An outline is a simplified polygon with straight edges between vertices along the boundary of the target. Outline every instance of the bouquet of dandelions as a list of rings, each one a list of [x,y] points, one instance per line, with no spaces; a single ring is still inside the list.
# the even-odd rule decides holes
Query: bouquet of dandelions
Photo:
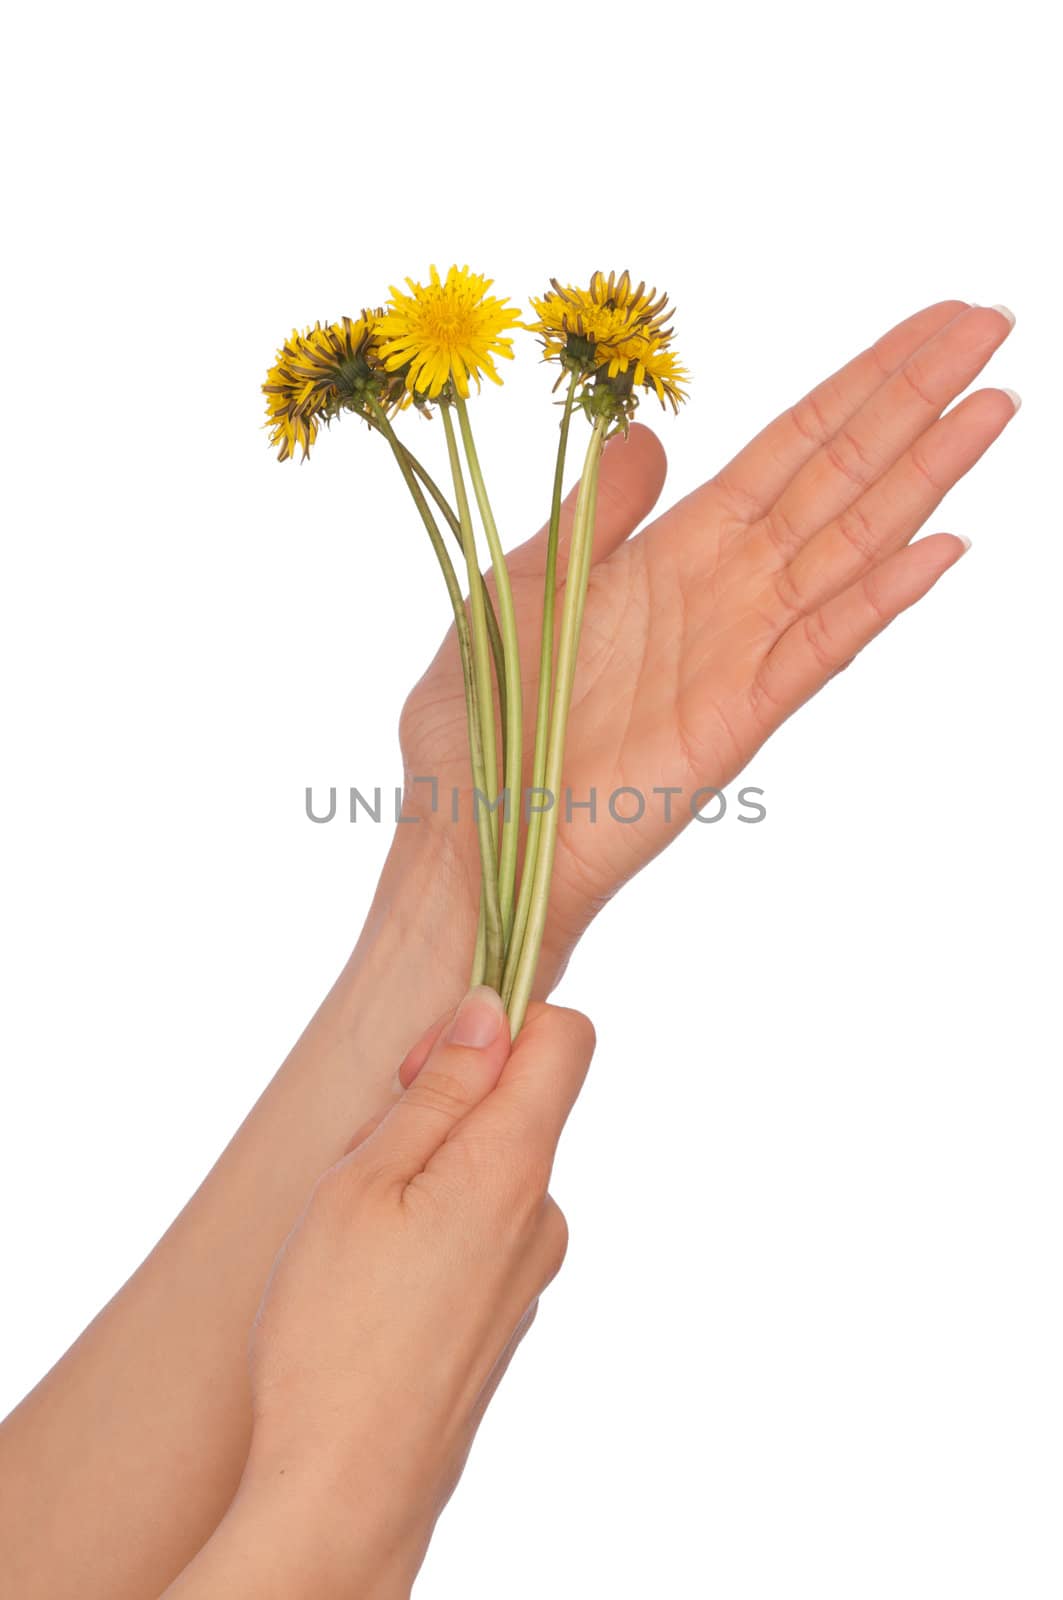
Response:
[[[671,348],[667,298],[632,283],[629,273],[594,274],[587,289],[557,283],[531,303],[536,319],[523,324],[518,309],[488,293],[493,281],[453,265],[443,280],[433,266],[427,285],[407,279],[408,293],[392,288],[388,307],[290,335],[264,383],[272,443],[282,460],[308,456],[320,428],[342,412],[355,412],[389,445],[439,562],[451,602],[464,679],[475,818],[481,867],[480,915],[470,982],[489,984],[502,994],[514,1036],[524,1020],[544,932],[556,842],[567,722],[591,561],[599,464],[604,443],[615,431],[627,429],[643,390],[678,410],[688,376]],[[558,363],[564,392],[549,522],[535,729],[528,791],[523,786],[522,682],[516,622],[508,571],[469,420],[470,379],[501,383],[494,361],[512,357],[515,327],[540,335],[545,360]],[[591,428],[575,510],[559,626],[555,626],[556,568],[562,487],[571,419],[579,408]],[[427,416],[437,406],[443,422],[454,504],[397,434],[392,420],[411,407]],[[467,471],[492,565],[497,613],[482,572],[465,475]],[[442,533],[441,522],[453,533],[466,566],[469,608]],[[543,798],[528,811],[522,863],[517,874],[521,803],[525,793]]]

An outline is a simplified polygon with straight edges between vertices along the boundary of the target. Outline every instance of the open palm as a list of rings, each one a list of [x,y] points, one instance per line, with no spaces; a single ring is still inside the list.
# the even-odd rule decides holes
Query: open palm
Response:
[[[553,983],[576,939],[607,899],[691,819],[690,798],[700,787],[721,787],[735,777],[775,728],[902,611],[921,598],[966,549],[962,540],[946,533],[909,543],[949,489],[973,466],[1015,413],[1014,397],[1000,388],[976,391],[943,416],[1011,331],[1003,313],[950,300],[924,309],[897,326],[770,424],[718,474],[631,539],[657,499],[664,481],[664,453],[654,434],[640,426],[608,445],[602,462],[594,553],[567,744],[564,781],[576,802],[597,793],[597,819],[578,806],[567,815],[564,800],[539,991]],[[460,667],[452,629],[404,708],[400,737],[408,775],[436,775],[443,790],[468,789],[467,727]],[[546,536],[542,531],[508,557],[519,623],[527,726],[533,725]],[[467,861],[470,895],[476,894],[476,830],[446,823],[447,807],[435,817]],[[624,826],[609,819],[607,798],[625,785],[646,798],[644,814]],[[559,574],[563,582],[574,495],[563,513]],[[409,803],[425,807],[427,788],[413,785]],[[625,815],[639,810],[636,795],[616,802]],[[670,799],[653,789],[683,791]]]

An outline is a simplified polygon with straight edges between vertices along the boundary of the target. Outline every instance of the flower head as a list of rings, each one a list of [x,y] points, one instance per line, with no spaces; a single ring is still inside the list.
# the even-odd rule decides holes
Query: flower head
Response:
[[[345,316],[339,323],[315,326],[300,334],[295,330],[279,352],[262,388],[267,397],[267,426],[271,428],[270,445],[279,447],[278,460],[292,459],[299,446],[305,461],[323,420],[326,424],[342,409],[364,412],[370,392],[386,406],[397,399],[389,391],[395,386],[381,368],[379,352],[379,323],[383,311],[364,311],[357,320]]]
[[[621,274],[594,272],[587,288],[563,285],[554,278],[546,295],[531,300],[538,319],[528,327],[542,338],[545,359],[558,361],[563,371],[575,374],[583,383],[582,403],[588,410],[607,413],[612,408],[619,417],[630,418],[637,405],[636,389],[654,389],[663,406],[666,400],[676,409],[685,396],[683,385],[688,375],[669,347],[673,330],[665,325],[670,315],[667,297],[641,283],[633,287],[629,271]]]
[[[546,359],[560,359],[565,366],[592,371],[609,359],[617,344],[636,336],[667,341],[672,331],[662,327],[669,313],[667,296],[657,297],[655,288],[647,293],[644,282],[633,288],[628,270],[618,277],[612,272],[608,278],[596,270],[587,289],[551,281],[551,290],[541,298],[531,298],[538,320],[531,329],[542,337]]]
[[[663,407],[667,401],[677,414],[679,404],[687,398],[685,388],[690,375],[679,361],[675,353],[660,342],[636,335],[628,340],[617,342],[608,363],[597,376],[620,398],[628,398],[637,389],[654,390]]]
[[[409,393],[420,399],[435,399],[448,384],[461,398],[468,398],[470,375],[479,386],[481,375],[501,384],[494,362],[496,357],[513,357],[512,339],[505,332],[520,324],[520,311],[486,292],[494,281],[453,265],[443,281],[434,265],[427,286],[406,278],[409,294],[392,287],[389,305],[380,325],[381,355],[387,371],[400,374]]]

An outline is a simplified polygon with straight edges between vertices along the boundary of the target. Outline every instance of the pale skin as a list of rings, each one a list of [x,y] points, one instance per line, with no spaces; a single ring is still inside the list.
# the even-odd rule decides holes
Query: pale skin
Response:
[[[690,791],[731,781],[775,728],[902,611],[922,598],[965,551],[963,540],[940,531],[911,544],[948,489],[972,467],[1015,414],[1008,392],[984,387],[941,414],[969,386],[1011,330],[1004,313],[955,301],[933,305],[903,322],[770,425],[713,478],[637,535],[664,485],[664,451],[645,427],[608,446],[602,465],[595,550],[566,756],[566,780],[576,794],[668,784]],[[452,1009],[465,990],[476,918],[476,847],[473,833],[427,811],[427,788],[411,785],[405,810],[423,809],[422,823],[398,829],[368,920],[344,972],[208,1178],[144,1265],[0,1430],[0,1583],[25,1597],[157,1597],[213,1534],[239,1485],[253,1434],[246,1340],[273,1260],[319,1176],[342,1157],[351,1132],[391,1102],[396,1064],[430,1022]],[[666,844],[689,813],[649,808],[638,825],[591,828],[582,812],[562,824],[537,994],[550,993],[582,932],[618,887]],[[466,723],[457,653],[450,635],[405,706],[400,730],[407,776],[435,774],[444,788],[467,786]],[[527,713],[534,696],[543,533],[509,559],[522,642]]]
[[[492,990],[473,990],[439,1037],[434,1029],[401,1069],[406,1091],[383,1120],[354,1136],[352,1151],[319,1180],[272,1273],[251,1339],[252,1442],[239,1493],[217,1532],[167,1593],[167,1600],[207,1600],[208,1596],[395,1600],[408,1595],[439,1514],[460,1475],[477,1426],[566,1251],[567,1227],[547,1188],[557,1140],[590,1061],[594,1030],[577,1012],[538,1006],[512,1050],[503,1006]]]

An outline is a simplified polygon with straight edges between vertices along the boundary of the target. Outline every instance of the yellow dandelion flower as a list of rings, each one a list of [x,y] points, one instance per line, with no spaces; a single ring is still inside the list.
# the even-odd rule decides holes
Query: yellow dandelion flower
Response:
[[[267,427],[271,428],[270,445],[279,448],[278,460],[292,458],[299,447],[305,460],[321,426],[343,409],[363,410],[368,386],[386,403],[388,382],[380,366],[379,325],[383,312],[365,310],[357,320],[344,316],[340,322],[323,326],[319,323],[302,334],[295,330],[279,352],[262,388],[267,398]]]
[[[629,419],[638,405],[637,389],[654,390],[662,404],[670,403],[675,411],[686,396],[684,386],[690,377],[670,347],[673,329],[665,325],[671,315],[667,297],[641,283],[635,287],[626,269],[622,274],[594,272],[587,288],[563,285],[553,278],[548,294],[530,301],[538,319],[528,327],[542,339],[545,360],[557,360],[562,368],[559,384],[567,371],[583,382],[581,403],[590,415],[603,414]]]
[[[663,327],[670,313],[666,294],[658,297],[655,289],[647,290],[644,282],[633,287],[629,271],[620,274],[595,272],[587,289],[551,280],[551,290],[541,298],[533,297],[531,303],[538,319],[529,328],[543,339],[544,358],[559,360],[566,369],[589,373],[613,362],[617,352],[637,336],[666,345],[673,330]]]
[[[501,384],[494,358],[513,356],[512,339],[505,336],[507,330],[520,325],[520,311],[486,292],[494,281],[453,265],[442,282],[436,267],[432,265],[427,286],[407,278],[408,294],[391,287],[391,300],[380,324],[381,354],[387,371],[402,374],[408,393],[429,399],[437,398],[448,383],[462,399],[469,396],[469,377],[479,386],[481,375]]]
[[[655,390],[663,409],[667,400],[677,415],[680,403],[687,399],[686,388],[689,382],[689,372],[679,361],[675,353],[661,345],[635,340],[644,347],[627,352],[627,359],[632,370],[632,386]]]
[[[589,415],[603,414],[630,420],[637,409],[640,389],[655,392],[663,408],[667,402],[677,414],[679,406],[687,397],[685,387],[689,380],[689,374],[672,351],[661,343],[635,335],[614,346],[608,361],[603,363],[584,387],[581,402]]]

